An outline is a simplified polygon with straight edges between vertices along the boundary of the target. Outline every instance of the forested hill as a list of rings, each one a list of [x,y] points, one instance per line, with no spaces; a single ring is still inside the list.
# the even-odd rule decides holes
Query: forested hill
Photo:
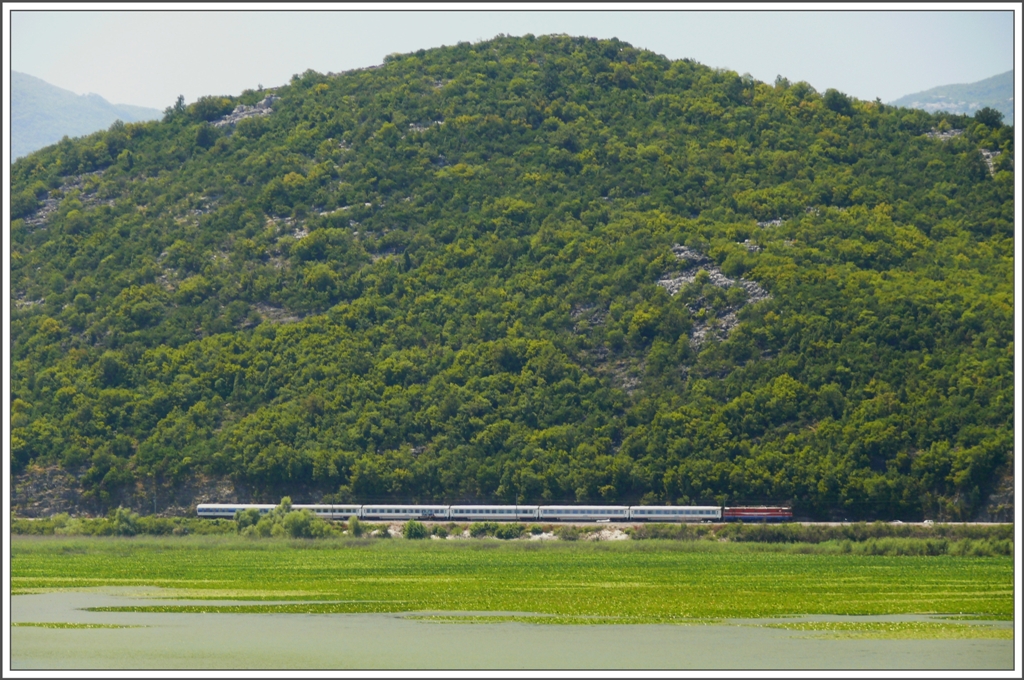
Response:
[[[12,166],[12,457],[15,507],[28,508],[39,480],[61,474],[80,511],[126,504],[144,509],[205,500],[359,500],[677,503],[793,502],[797,515],[824,518],[970,518],[978,515],[1009,468],[1013,443],[1013,130],[989,119],[895,108],[781,79],[767,84],[685,60],[675,62],[615,40],[526,36],[396,55],[377,68],[326,76],[308,71],[280,88],[171,106],[162,122],[127,124],[35,152]],[[231,492],[186,492],[218,483]]]

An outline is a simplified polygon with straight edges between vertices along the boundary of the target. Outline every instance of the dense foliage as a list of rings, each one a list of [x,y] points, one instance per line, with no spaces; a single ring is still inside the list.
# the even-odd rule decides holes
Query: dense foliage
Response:
[[[772,85],[686,60],[674,62],[615,40],[526,36],[389,57],[382,67],[338,75],[307,72],[273,91],[177,102],[159,123],[133,123],[44,149],[12,165],[12,459],[15,472],[56,464],[79,474],[86,498],[100,507],[145,501],[153,486],[228,476],[263,501],[288,493],[304,502],[359,500],[677,503],[792,501],[798,514],[819,517],[966,518],[976,513],[1011,459],[1013,405],[1013,129],[992,121],[889,107],[779,78]],[[674,245],[709,258],[674,294],[658,282],[684,271]],[[236,107],[266,101],[273,112],[215,126]],[[750,303],[751,281],[769,294]]]

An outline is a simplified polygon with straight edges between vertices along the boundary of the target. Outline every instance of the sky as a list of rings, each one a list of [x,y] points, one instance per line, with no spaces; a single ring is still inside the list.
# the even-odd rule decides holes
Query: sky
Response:
[[[889,101],[936,86],[977,81],[1014,69],[1013,14],[1003,5],[1002,11],[805,11],[693,11],[686,9],[647,11],[480,11],[425,9],[418,11],[354,11],[349,7],[332,11],[45,11],[31,5],[10,12],[10,67],[79,94],[96,93],[113,103],[165,109],[182,93],[188,103],[204,95],[238,95],[245,89],[280,85],[308,69],[326,73],[380,64],[387,54],[489,39],[501,33],[512,35],[561,33],[623,40],[673,59],[690,58],[708,66],[731,69],[770,83],[780,74],[794,82],[805,80],[820,92],[832,87],[860,99]]]

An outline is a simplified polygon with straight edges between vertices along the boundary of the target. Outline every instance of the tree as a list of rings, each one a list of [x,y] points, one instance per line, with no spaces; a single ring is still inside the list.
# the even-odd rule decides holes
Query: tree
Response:
[[[851,99],[843,93],[837,90],[831,88],[826,90],[823,100],[826,107],[831,110],[842,115],[849,116],[853,115],[853,108]]]
[[[975,112],[974,117],[976,121],[993,129],[1001,127],[1004,116],[1000,111],[990,107],[985,107]]]

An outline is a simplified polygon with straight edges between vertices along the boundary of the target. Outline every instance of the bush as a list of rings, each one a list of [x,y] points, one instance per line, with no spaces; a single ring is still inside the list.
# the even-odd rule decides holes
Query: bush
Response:
[[[258,509],[254,508],[236,511],[234,518],[237,526],[237,532],[241,534],[247,527],[256,525],[260,519],[260,513]]]
[[[410,519],[410,520],[406,522],[403,528],[403,534],[406,539],[424,539],[428,537],[430,533],[425,525],[418,521]]]
[[[485,536],[493,536],[501,526],[495,522],[474,522],[469,526],[470,535],[475,538],[479,538]]]
[[[625,531],[633,540],[643,540],[651,537],[646,524],[626,528]]]
[[[350,534],[355,537],[359,537],[363,535],[364,529],[363,525],[357,516],[353,515],[348,522],[348,530]]]
[[[449,533],[447,529],[443,526],[439,525],[435,525],[432,529],[432,533],[437,536],[441,538],[446,538]]]
[[[529,528],[529,532],[533,535],[539,535],[544,533],[544,530],[542,526],[538,524],[532,524]]]
[[[271,517],[267,516],[261,518],[254,528],[254,532],[256,536],[263,538],[271,536],[275,523]]]
[[[112,533],[119,536],[134,536],[137,532],[138,514],[120,506],[111,513],[110,517]]]
[[[311,527],[314,518],[313,513],[307,509],[299,511],[292,511],[283,517],[281,523],[286,534],[293,538],[308,538],[312,536]]]
[[[519,538],[525,532],[525,527],[520,524],[504,524],[499,526],[494,535],[498,538],[506,540]]]
[[[569,541],[574,541],[578,540],[580,536],[580,532],[579,528],[573,525],[559,526],[555,531],[555,533],[559,539]]]
[[[52,521],[48,520],[12,519],[11,530],[12,534],[25,535],[47,535],[57,533],[58,529],[64,526],[56,527]]]

